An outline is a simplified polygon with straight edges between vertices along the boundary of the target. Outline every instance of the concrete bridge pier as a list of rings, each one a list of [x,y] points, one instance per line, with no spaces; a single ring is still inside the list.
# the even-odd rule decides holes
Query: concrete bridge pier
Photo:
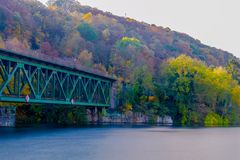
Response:
[[[15,127],[16,117],[16,107],[8,106],[0,106],[0,127]]]
[[[102,108],[96,107],[92,107],[88,109],[88,113],[89,121],[92,123],[99,123],[100,121],[100,119],[101,115],[100,117],[101,109]]]

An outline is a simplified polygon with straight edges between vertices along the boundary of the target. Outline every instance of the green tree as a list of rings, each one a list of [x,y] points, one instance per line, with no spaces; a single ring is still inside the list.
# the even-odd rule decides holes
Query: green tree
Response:
[[[87,23],[84,22],[80,24],[77,28],[77,29],[83,38],[87,40],[88,41],[92,41],[92,42],[96,40],[97,40],[97,33],[94,29],[93,27],[92,27]]]
[[[0,31],[4,31],[7,25],[6,22],[6,18],[5,14],[1,9],[0,11]]]
[[[226,119],[228,117],[233,117],[230,111],[239,106],[239,92],[240,92],[238,84],[232,77],[231,73],[228,73],[226,69],[222,67],[218,67],[212,68],[208,67],[203,63],[195,59],[193,59],[185,55],[178,56],[180,57],[169,59],[162,67],[162,71],[160,75],[160,80],[159,84],[164,92],[166,97],[164,100],[165,105],[168,107],[169,113],[173,118],[175,122],[184,125],[190,125],[194,123],[199,123],[203,122],[203,118],[209,113],[215,113],[221,116],[222,119]]]

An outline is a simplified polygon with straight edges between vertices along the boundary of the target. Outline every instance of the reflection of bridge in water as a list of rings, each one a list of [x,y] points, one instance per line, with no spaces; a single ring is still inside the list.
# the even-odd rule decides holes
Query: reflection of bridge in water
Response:
[[[111,88],[112,84],[115,80],[112,78],[90,72],[60,65],[58,64],[52,63],[16,53],[4,50],[0,50],[0,101],[3,102],[27,103],[51,104],[74,105],[82,106],[103,107],[111,107]]]

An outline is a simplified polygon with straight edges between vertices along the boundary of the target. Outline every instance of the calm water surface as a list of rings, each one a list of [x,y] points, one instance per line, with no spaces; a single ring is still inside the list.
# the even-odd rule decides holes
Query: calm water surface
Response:
[[[240,160],[240,128],[213,128],[191,129],[160,127],[127,127],[104,127],[102,128],[71,128],[64,129],[42,128],[13,129],[0,128],[0,160]]]

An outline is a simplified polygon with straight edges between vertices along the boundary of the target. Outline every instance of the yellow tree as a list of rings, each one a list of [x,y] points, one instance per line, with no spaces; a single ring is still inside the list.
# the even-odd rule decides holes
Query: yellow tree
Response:
[[[77,58],[77,61],[82,65],[87,67],[91,67],[93,63],[92,58],[92,53],[87,50],[82,50],[84,51],[81,51]]]
[[[82,20],[83,20],[88,23],[91,23],[92,21],[92,14],[93,13],[89,12],[87,13],[82,16]]]

